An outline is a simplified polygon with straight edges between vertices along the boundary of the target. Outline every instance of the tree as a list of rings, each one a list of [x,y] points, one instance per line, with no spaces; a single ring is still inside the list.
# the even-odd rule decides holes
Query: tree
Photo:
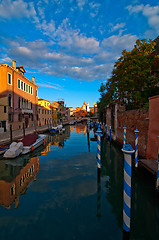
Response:
[[[159,94],[159,85],[158,87],[159,79],[159,73],[155,70],[159,62],[159,57],[152,54],[156,43],[151,40],[150,39],[147,43],[145,39],[141,40],[138,39],[132,51],[128,52],[125,50],[123,50],[122,55],[115,64],[113,69],[111,78],[107,82],[105,86],[101,84],[100,93],[101,91],[101,96],[99,104],[99,108],[103,109],[104,102],[110,103],[113,102],[121,102],[125,104],[128,109],[136,108],[140,108],[148,106],[148,98],[157,94]]]

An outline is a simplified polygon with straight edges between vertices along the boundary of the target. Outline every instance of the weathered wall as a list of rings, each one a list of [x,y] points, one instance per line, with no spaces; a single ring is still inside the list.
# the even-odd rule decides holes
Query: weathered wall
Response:
[[[146,157],[147,136],[148,132],[149,118],[149,114],[148,109],[140,109],[136,110],[122,111],[118,110],[117,117],[117,124],[118,122],[117,131],[117,141],[123,144],[123,128],[125,124],[127,128],[126,131],[126,142],[127,144],[131,144],[134,149],[135,149],[135,132],[134,132],[136,128],[137,127],[139,131],[139,136],[138,141],[139,145],[139,155],[143,157]]]
[[[148,136],[147,153],[147,158],[157,159],[158,155],[159,141],[158,135],[159,137],[159,95],[149,98],[149,123]]]

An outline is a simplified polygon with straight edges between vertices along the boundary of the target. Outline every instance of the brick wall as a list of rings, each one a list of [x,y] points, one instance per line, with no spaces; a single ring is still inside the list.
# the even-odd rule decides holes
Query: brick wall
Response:
[[[147,158],[157,159],[158,157],[159,140],[158,135],[159,137],[159,95],[149,98],[149,123],[148,136],[147,153]]]
[[[127,128],[126,137],[126,142],[127,144],[131,144],[134,149],[135,149],[135,132],[134,132],[136,128],[137,127],[139,131],[139,136],[138,140],[139,144],[139,155],[143,157],[146,157],[147,137],[148,133],[149,118],[149,114],[148,109],[140,109],[136,110],[122,111],[118,110],[117,117],[117,141],[122,144],[123,144],[123,128],[125,124]]]

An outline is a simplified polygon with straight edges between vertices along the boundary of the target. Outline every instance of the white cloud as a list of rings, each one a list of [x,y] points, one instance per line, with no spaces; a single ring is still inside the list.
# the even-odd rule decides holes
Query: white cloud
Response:
[[[112,25],[112,26],[110,30],[110,32],[112,32],[116,31],[125,27],[126,23],[122,22],[123,23],[117,23],[116,25]]]
[[[84,5],[87,3],[87,0],[77,0],[77,4],[80,10],[83,10]]]
[[[115,52],[121,53],[119,52],[123,50],[123,49],[130,50],[133,48],[137,39],[137,36],[135,35],[128,34],[122,35],[118,34],[120,35],[113,35],[110,37],[103,40],[102,45],[103,48],[107,48]]]
[[[20,18],[27,18],[34,17],[36,14],[33,4],[33,3],[29,2],[31,3],[24,2],[23,0],[14,0],[16,1],[8,0],[2,0],[0,3],[0,17],[5,19]]]
[[[38,87],[39,86],[47,88],[50,88],[58,90],[62,90],[58,87],[54,86],[48,84],[38,83]]]
[[[150,6],[149,4],[145,5],[141,4],[142,5],[137,5],[135,6],[131,5],[127,6],[127,8],[130,13],[130,14],[137,13],[135,14],[140,13],[142,13],[148,20],[149,25],[156,30],[157,33],[159,33],[159,8],[158,4],[157,6]]]

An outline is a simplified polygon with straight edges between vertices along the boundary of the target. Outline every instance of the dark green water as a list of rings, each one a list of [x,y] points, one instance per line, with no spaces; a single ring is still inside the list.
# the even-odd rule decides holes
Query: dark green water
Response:
[[[95,239],[119,240],[123,239],[122,219],[123,205],[123,155],[119,147],[104,141],[102,145],[102,165],[100,182],[97,179],[97,165],[96,161],[97,143],[88,139],[85,126],[79,125],[74,127],[67,127],[66,132],[62,135],[58,135],[53,137],[48,135],[46,146],[42,146],[32,154],[10,161],[5,160],[0,160],[0,240],[5,240],[50,239],[57,240],[64,239],[69,240],[80,239],[84,240]],[[155,186],[155,182],[152,176],[142,169],[137,170],[133,169],[132,176],[132,203],[130,239],[138,239],[159,240],[159,198],[154,190]],[[95,136],[92,130],[89,136],[90,139]]]

